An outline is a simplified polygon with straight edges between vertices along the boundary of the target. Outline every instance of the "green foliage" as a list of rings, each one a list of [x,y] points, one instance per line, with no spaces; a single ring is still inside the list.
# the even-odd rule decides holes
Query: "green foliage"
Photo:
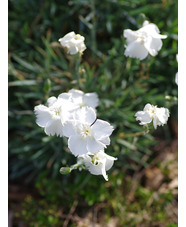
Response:
[[[54,202],[54,204],[50,203],[47,201],[42,199],[38,201],[39,200],[36,200],[30,196],[28,196],[22,205],[23,206],[22,210],[20,214],[17,213],[16,216],[23,219],[25,223],[27,223],[29,227],[40,226],[62,226],[63,221],[61,219],[61,213],[60,211],[56,212],[57,210],[57,206]],[[47,206],[47,210],[46,208]]]
[[[123,224],[130,224],[133,219],[129,212],[133,215],[136,211],[143,216],[146,209],[145,205],[154,193],[140,186],[135,195],[138,199],[128,207],[126,206],[127,200],[125,196],[126,191],[121,191],[121,185],[126,174],[131,175],[140,168],[146,168],[152,159],[152,146],[157,144],[151,132],[140,136],[127,136],[146,130],[135,121],[134,114],[148,103],[169,108],[171,113],[171,117],[177,119],[177,101],[173,98],[177,96],[177,86],[174,81],[177,70],[176,56],[177,52],[177,2],[172,0],[160,1],[132,0],[134,1],[111,0],[105,1],[103,5],[97,0],[92,1],[82,0],[45,1],[9,0],[9,7],[9,178],[21,183],[25,182],[35,184],[39,192],[45,199],[39,206],[43,207],[31,223],[39,219],[38,226],[48,225],[46,223],[57,226],[59,219],[58,215],[45,210],[44,207],[55,203],[56,207],[50,209],[57,210],[59,203],[63,203],[68,213],[70,205],[75,200],[81,200],[89,207],[100,202],[105,202],[114,209],[114,214],[118,216]],[[74,164],[76,160],[68,150],[66,139],[46,136],[42,129],[35,124],[34,107],[40,103],[45,104],[48,97],[57,95],[73,88],[80,89],[85,92],[97,92],[100,101],[97,113],[99,118],[110,122],[115,129],[111,137],[111,144],[105,152],[119,159],[109,172],[109,182],[105,182],[102,176],[93,176],[84,170],[80,171],[76,170],[67,175],[62,175],[58,172],[62,166],[66,167]],[[123,30],[129,28],[137,30],[146,18],[157,25],[162,34],[167,34],[168,38],[164,40],[162,49],[156,57],[149,57],[143,61],[127,58],[123,55],[125,42],[123,35]],[[87,49],[83,55],[78,78],[74,75],[74,68],[73,57],[67,55],[58,42],[59,38],[72,30],[84,36]],[[155,208],[149,210],[149,214],[152,219],[166,221],[166,215],[161,206],[167,198],[163,197],[160,201],[156,201]],[[28,206],[23,216],[33,217],[38,212],[31,209],[38,206],[34,200],[29,202],[31,213],[27,213]],[[169,135],[169,127],[157,130],[164,135]],[[139,220],[130,225],[136,227]],[[171,99],[164,99],[167,94]],[[177,225],[169,224],[169,227]]]
[[[80,217],[84,215],[84,211],[88,211],[93,204],[98,207],[102,204],[101,216],[102,215],[101,223],[108,223],[113,214],[119,220],[118,227],[127,226],[135,227],[138,226],[163,226],[172,227],[177,226],[167,211],[171,210],[171,206],[174,206],[174,197],[169,193],[160,193],[156,191],[148,189],[140,185],[137,186],[137,190],[133,191],[134,185],[134,180],[127,176],[124,169],[119,171],[115,169],[110,176],[110,181],[105,184],[101,183],[97,177],[89,175],[89,181],[85,182],[85,187],[81,188],[77,187],[82,197],[75,197],[71,194],[71,200],[63,194],[63,200],[55,200],[59,195],[59,188],[50,184],[50,180],[45,179],[45,183],[41,182],[37,184],[37,186],[43,198],[36,199],[32,197],[28,196],[22,204],[22,211],[19,215],[24,222],[29,223],[29,226],[37,225],[42,226],[46,225],[53,226],[62,226],[73,207],[76,203],[76,212]],[[75,221],[68,226],[73,226],[77,222]],[[83,197],[88,203],[84,203]],[[99,191],[97,190],[99,184]],[[72,184],[75,185],[73,181]],[[40,188],[41,185],[43,189]],[[82,210],[83,206],[84,210]]]

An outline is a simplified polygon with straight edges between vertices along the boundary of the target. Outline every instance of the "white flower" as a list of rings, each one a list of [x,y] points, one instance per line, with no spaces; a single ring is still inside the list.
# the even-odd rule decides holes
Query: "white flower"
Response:
[[[36,122],[39,126],[44,128],[45,133],[48,135],[52,135],[63,136],[63,128],[62,126],[66,120],[69,120],[71,115],[70,113],[73,109],[72,101],[71,103],[70,101],[71,95],[67,93],[63,93],[58,96],[58,98],[54,97],[50,97],[47,101],[48,107],[40,104],[34,108],[34,111],[36,115]]]
[[[103,175],[104,178],[107,182],[108,180],[108,176],[106,175],[106,171],[110,169],[113,165],[114,161],[118,159],[108,155],[102,151],[99,151],[99,152],[93,155],[91,154],[87,154],[79,156],[81,158],[82,158],[85,165],[91,174],[96,175]]]
[[[95,93],[85,93],[79,90],[73,89],[72,89],[67,93],[71,94],[72,99],[72,103],[73,101],[74,105],[77,105],[77,108],[82,108],[80,107],[86,106],[90,107],[95,108],[98,106],[99,98],[98,100],[98,95]]]
[[[110,136],[113,130],[113,127],[107,122],[96,118],[96,113],[94,109],[90,107],[81,107],[83,108],[79,109],[73,113],[73,120],[66,121],[63,127],[63,130],[64,136],[68,137],[68,146],[71,152],[76,156],[85,154],[89,152],[92,153],[96,153],[100,150],[103,150],[106,146],[110,144],[110,140],[109,136]]]
[[[124,37],[127,39],[127,43],[125,53],[124,51],[125,56],[128,56],[132,58],[138,58],[141,60],[145,59],[147,57],[148,53],[153,56],[157,55],[162,46],[162,42],[161,39],[164,39],[168,37],[165,35],[161,35],[159,34],[160,32],[158,28],[155,24],[145,21],[143,24],[142,28],[136,31],[133,31],[129,29],[125,29],[123,33]]]
[[[64,37],[59,39],[59,43],[60,42],[62,46],[67,48],[69,54],[74,55],[78,53],[78,52],[82,54],[83,52],[86,48],[85,44],[84,43],[85,38],[82,36],[78,34],[75,34],[73,31],[69,33],[64,36]]]
[[[159,126],[166,124],[169,116],[169,110],[166,108],[162,108],[164,107],[159,108],[150,104],[146,104],[143,111],[139,111],[135,114],[136,120],[138,120],[141,122],[138,124],[143,125],[145,125],[149,123],[153,120],[153,124],[155,129]]]

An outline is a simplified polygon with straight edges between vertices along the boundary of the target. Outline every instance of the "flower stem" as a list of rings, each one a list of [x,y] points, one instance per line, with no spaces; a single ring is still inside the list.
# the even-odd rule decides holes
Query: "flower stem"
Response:
[[[144,135],[148,133],[150,132],[148,131],[150,131],[148,127],[147,126],[146,130],[142,131],[143,132],[130,133],[128,134],[122,133],[119,135],[121,139],[122,138],[126,138],[138,136]]]
[[[85,168],[82,158],[79,158],[76,164],[72,165],[69,167],[61,167],[59,172],[64,175],[69,174],[72,170],[79,169],[84,169]]]
[[[79,71],[81,58],[81,54],[79,53],[75,55],[73,61],[74,73],[77,83],[77,84],[80,89],[80,76]]]

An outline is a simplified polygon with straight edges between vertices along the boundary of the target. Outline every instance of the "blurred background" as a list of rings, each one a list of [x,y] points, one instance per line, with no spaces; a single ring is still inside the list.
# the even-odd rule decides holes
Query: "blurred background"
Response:
[[[178,29],[177,0],[106,0],[101,2],[97,0],[49,0],[9,0],[9,168],[9,227],[20,227],[24,226],[43,227],[73,226],[82,227],[116,226],[143,227],[151,226],[164,227],[177,227],[177,189],[178,185],[177,174],[177,106],[178,87],[175,81],[175,75],[178,71],[176,58],[178,42]],[[45,103],[49,96],[56,96],[73,88],[80,89],[85,92],[96,92],[101,100],[97,109],[98,118],[111,122],[115,129],[111,137],[111,143],[105,151],[107,154],[119,158],[108,172],[109,179],[107,183],[102,176],[95,176],[84,170],[76,170],[67,175],[61,175],[58,170],[63,166],[68,166],[76,163],[76,158],[69,152],[66,139],[53,136],[47,136],[42,129],[35,123],[34,106]],[[158,25],[161,34],[165,34],[169,37],[163,40],[163,46],[156,57],[150,56],[142,61],[125,57],[124,53],[126,41],[123,36],[123,30],[128,28],[135,30],[140,28],[145,19]],[[149,133],[138,137],[133,134],[144,130],[135,119],[134,115],[137,111],[142,110],[147,103],[168,108],[170,112],[170,117],[167,125]],[[80,82],[74,77],[73,56],[67,55],[57,40],[72,31],[84,35],[87,48],[83,54],[80,71]]]

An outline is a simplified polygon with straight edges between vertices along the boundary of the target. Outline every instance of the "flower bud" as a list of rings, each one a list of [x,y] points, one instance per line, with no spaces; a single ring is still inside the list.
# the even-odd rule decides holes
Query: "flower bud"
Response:
[[[72,170],[68,167],[61,167],[59,172],[64,175],[69,174],[71,171]]]

